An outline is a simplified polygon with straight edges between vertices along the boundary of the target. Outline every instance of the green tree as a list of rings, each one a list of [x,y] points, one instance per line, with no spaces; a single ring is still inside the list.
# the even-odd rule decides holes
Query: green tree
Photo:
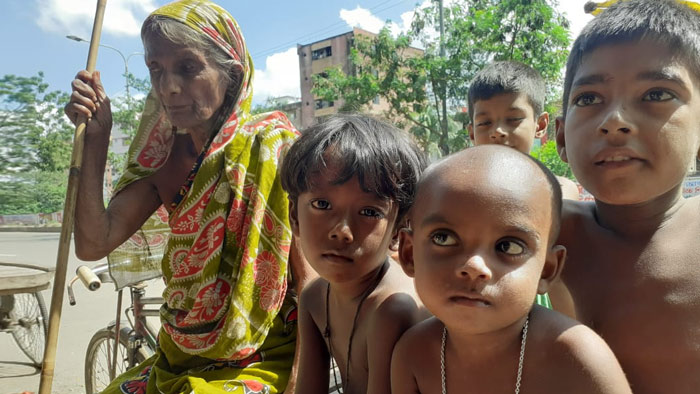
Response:
[[[28,77],[5,75],[0,81],[0,138],[3,142],[0,152],[0,174],[17,173],[33,170],[58,171],[69,167],[73,129],[63,113],[63,108],[69,97],[67,93],[58,91],[48,91],[48,84],[43,81],[44,74],[40,71],[36,76]]]
[[[64,115],[63,108],[70,98],[66,92],[49,91],[43,73],[39,72],[36,76],[30,77],[7,75],[0,79],[0,140],[4,141],[0,149],[0,214],[18,214],[55,212],[62,210],[67,184],[67,170],[70,164],[74,127]],[[129,73],[129,83],[136,96],[114,98],[112,102],[114,128],[118,126],[127,136],[133,136],[136,132],[145,101],[145,94],[150,88],[149,81],[136,78]],[[117,172],[124,167],[126,156],[110,153],[110,161]]]
[[[66,191],[68,177],[65,171],[34,171],[16,174],[0,178],[0,215],[13,214],[46,213],[61,211],[63,207]]]
[[[556,143],[554,140],[550,140],[542,146],[534,149],[531,153],[532,156],[540,161],[556,175],[565,177],[575,181],[575,178],[569,165],[561,160],[557,151]]]
[[[131,72],[126,76],[131,92],[129,96],[119,96],[112,99],[113,131],[119,129],[131,139],[136,135],[147,95],[151,88],[150,80],[136,78]],[[113,169],[114,173],[113,182],[117,181],[125,166],[127,157],[127,154],[117,154],[110,150],[108,157],[109,162]]]
[[[450,119],[455,117],[455,109],[465,107],[469,83],[475,73],[488,63],[495,60],[518,60],[530,65],[541,72],[550,87],[559,85],[560,71],[566,59],[569,40],[568,21],[554,9],[555,0],[458,0],[444,10],[444,35],[442,40],[445,56],[441,56],[441,41],[437,33],[440,20],[437,8],[431,7],[417,10],[410,31],[395,38],[386,27],[376,37],[356,36],[351,50],[352,72],[348,75],[336,68],[327,70],[326,75],[313,77],[315,94],[325,100],[344,100],[341,110],[350,111],[363,110],[377,96],[384,98],[391,107],[384,115],[402,126],[412,127],[415,133],[420,130],[422,142],[437,145],[442,155],[461,149],[466,143],[455,143],[465,134],[463,130],[455,130]],[[425,50],[420,54],[410,45],[418,41]],[[443,113],[442,100],[447,102],[448,112]],[[554,89],[550,89],[549,97],[556,97]],[[427,121],[434,118],[438,121]]]

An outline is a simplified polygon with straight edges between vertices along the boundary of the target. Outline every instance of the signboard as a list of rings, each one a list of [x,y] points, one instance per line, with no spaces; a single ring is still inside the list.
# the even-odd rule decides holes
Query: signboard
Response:
[[[700,176],[695,176],[686,178],[683,184],[683,190],[682,192],[684,197],[687,198],[700,195]],[[580,201],[594,201],[594,197],[579,184],[577,182],[577,186],[579,187]]]
[[[685,180],[683,187],[683,196],[687,198],[688,197],[700,195],[700,176],[696,177],[690,177]]]

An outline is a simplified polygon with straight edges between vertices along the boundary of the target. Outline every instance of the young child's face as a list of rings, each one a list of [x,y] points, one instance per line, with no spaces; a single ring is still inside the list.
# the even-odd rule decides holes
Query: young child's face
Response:
[[[644,40],[637,43],[626,43],[603,46],[586,55],[574,76],[565,119],[558,123],[557,140],[562,158],[569,163],[576,177],[586,189],[603,202],[619,205],[642,203],[671,190],[681,182],[698,150],[700,138],[700,94],[697,81],[686,66],[679,60],[675,60],[672,48]]]
[[[312,179],[312,189],[300,194],[292,209],[292,229],[295,236],[299,237],[303,252],[310,264],[320,276],[333,283],[357,280],[370,273],[385,261],[390,243],[394,234],[397,215],[397,206],[393,201],[380,198],[373,193],[364,192],[361,188],[357,176],[340,185],[333,184],[338,169],[330,163],[328,167]]]
[[[527,154],[530,152],[534,139],[542,137],[548,123],[548,114],[535,114],[526,94],[522,93],[505,93],[496,95],[486,100],[477,100],[474,104],[474,120],[468,127],[470,136],[475,145],[494,144],[507,145]]]
[[[408,274],[414,276],[417,292],[428,309],[449,327],[475,334],[495,331],[518,322],[531,308],[537,292],[544,292],[549,281],[558,275],[560,260],[548,245],[551,222],[551,199],[546,179],[539,183],[532,169],[520,172],[527,177],[519,179],[478,164],[465,172],[455,171],[451,173],[434,174],[421,189],[411,212],[410,221],[411,232],[401,231],[400,261]]]

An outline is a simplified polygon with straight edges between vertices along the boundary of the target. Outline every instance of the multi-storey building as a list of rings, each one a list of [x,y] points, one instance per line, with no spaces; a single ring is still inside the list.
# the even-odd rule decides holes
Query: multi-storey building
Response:
[[[336,113],[342,105],[342,99],[335,102],[322,100],[314,96],[311,91],[313,87],[312,75],[322,75],[329,67],[340,67],[344,73],[350,74],[355,71],[349,56],[351,47],[356,36],[361,35],[373,37],[375,34],[359,28],[354,27],[352,31],[331,37],[305,45],[297,45],[297,52],[299,57],[301,101],[301,118],[299,122],[302,128],[310,126],[320,118]],[[390,105],[383,99],[377,96],[369,106],[368,112],[378,114],[388,109]],[[411,48],[411,53],[423,53],[420,49]]]

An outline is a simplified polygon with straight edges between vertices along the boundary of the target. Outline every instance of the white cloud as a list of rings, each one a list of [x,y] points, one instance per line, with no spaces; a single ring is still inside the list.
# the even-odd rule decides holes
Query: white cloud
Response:
[[[565,14],[570,23],[570,28],[572,44],[583,28],[593,17],[593,16],[584,12],[584,5],[588,0],[562,0],[557,7],[559,11]]]
[[[584,12],[584,5],[589,0],[560,0],[557,9],[561,12],[565,13],[571,23],[570,27],[572,42],[576,39],[581,31],[589,21],[593,19],[593,16]],[[698,0],[692,0],[693,2],[700,3]]]
[[[370,10],[358,6],[353,10],[341,9],[339,17],[346,22],[349,27],[358,27],[373,33],[378,33],[387,23],[387,22],[372,14]],[[406,31],[409,29],[414,15],[414,10],[403,12],[400,16],[400,22],[388,22],[388,27],[394,36]]]
[[[282,52],[276,53],[267,57],[265,63],[265,67],[256,67],[254,77],[254,93],[253,97],[255,103],[262,103],[269,97],[289,96],[300,97],[300,76],[299,63],[296,46]]]
[[[40,28],[45,31],[63,34],[74,34],[89,40],[94,19],[96,2],[83,0],[37,0],[37,6],[38,14],[37,23]],[[140,27],[142,22],[149,13],[158,7],[154,0],[111,0],[106,3],[102,33],[109,33],[119,36],[136,36],[140,34]]]
[[[373,15],[370,11],[359,6],[358,6],[353,10],[340,9],[340,18],[344,21],[351,27],[357,27],[374,33],[378,33],[384,25],[384,21]]]

